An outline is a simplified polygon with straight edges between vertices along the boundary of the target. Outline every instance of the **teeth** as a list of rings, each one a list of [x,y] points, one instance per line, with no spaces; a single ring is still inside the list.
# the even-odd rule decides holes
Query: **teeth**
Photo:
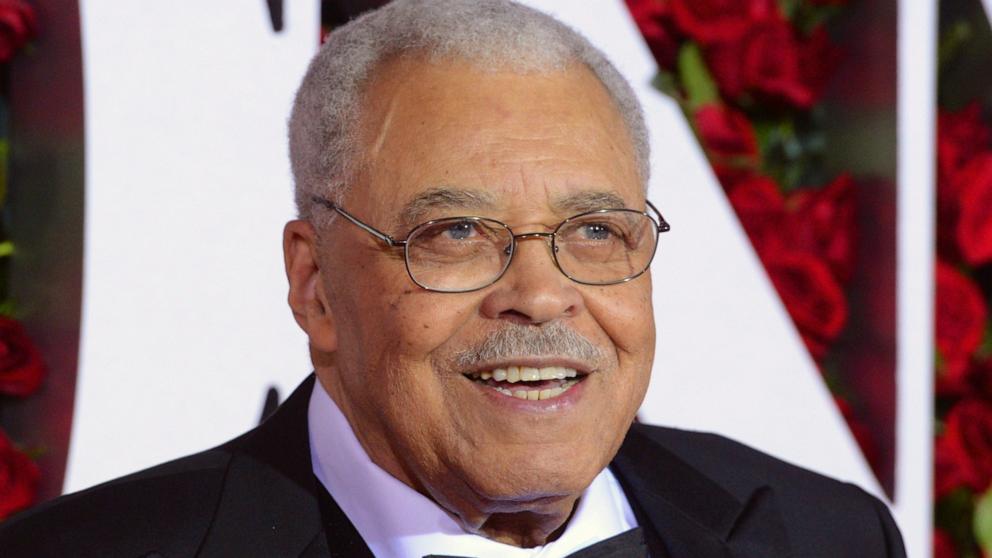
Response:
[[[542,377],[541,373],[538,369],[529,367],[521,367],[520,370],[520,377],[521,381],[537,381],[543,378]]]
[[[490,371],[475,372],[470,374],[475,379],[502,381],[507,381],[514,383],[521,381],[532,381],[561,379],[577,377],[578,373],[575,369],[560,367],[548,367],[542,368],[510,366],[506,368],[497,368]]]
[[[545,400],[554,398],[559,396],[578,383],[578,381],[569,381],[564,383],[561,387],[541,390],[518,390],[512,391],[502,387],[494,387],[495,390],[504,395],[513,397],[524,400]]]
[[[500,368],[470,374],[470,377],[476,380],[514,383],[550,380],[566,380],[566,378],[577,378],[579,373],[574,369],[556,366],[541,368],[511,366],[504,369]],[[577,384],[579,380],[567,380],[562,383],[560,387],[538,390],[522,389],[511,390],[501,386],[489,386],[505,395],[531,401],[551,399],[559,396],[573,386]]]

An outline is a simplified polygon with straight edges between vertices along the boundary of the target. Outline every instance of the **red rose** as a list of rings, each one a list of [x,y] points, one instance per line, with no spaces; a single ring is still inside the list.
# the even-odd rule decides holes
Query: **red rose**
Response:
[[[959,192],[957,221],[955,229],[957,245],[963,259],[971,265],[976,266],[992,261],[992,152],[984,152],[974,157],[956,176],[954,182],[958,183],[955,189]]]
[[[0,521],[18,511],[28,507],[34,502],[40,473],[35,463],[24,454],[14,448],[4,433],[0,430]]]
[[[811,95],[814,103],[819,99],[841,61],[841,51],[831,41],[828,34],[822,25],[813,30],[805,40],[801,43],[799,51],[799,61],[800,79]]]
[[[730,100],[736,100],[743,95],[747,87],[741,58],[743,46],[741,41],[717,43],[709,46],[704,52],[707,65],[723,97]]]
[[[954,381],[965,373],[970,357],[982,340],[988,312],[980,290],[972,280],[948,264],[938,261],[936,268],[936,345],[943,362],[942,368],[939,372]]]
[[[782,240],[782,230],[785,219],[785,203],[776,183],[772,179],[761,176],[755,176],[732,186],[729,196],[729,200],[752,243],[760,255],[780,247]]]
[[[970,467],[968,463],[969,457],[957,450],[956,446],[951,445],[945,431],[943,435],[936,437],[934,448],[934,499],[938,500],[960,487],[969,487],[971,483],[970,478]]]
[[[749,175],[755,171],[758,165],[759,150],[756,135],[748,118],[742,113],[722,104],[708,104],[699,108],[694,115],[696,127],[702,145],[707,154],[716,173],[725,187],[737,177]]]
[[[849,174],[844,173],[820,189],[801,188],[785,202],[790,211],[788,235],[790,245],[798,250],[815,254],[826,262],[837,279],[844,283],[851,279],[855,263],[856,212],[854,183]]]
[[[34,344],[28,337],[20,323],[10,318],[0,317],[0,394],[23,397],[32,394],[40,385],[43,378],[44,366],[40,353]]]
[[[848,319],[846,297],[827,259],[833,255],[842,265],[848,265],[850,249],[842,236],[835,238],[836,231],[830,229],[828,221],[837,218],[842,228],[853,210],[836,201],[849,195],[850,181],[844,176],[820,192],[809,194],[809,199],[792,198],[790,209],[773,179],[755,175],[732,186],[729,199],[790,315],[797,326],[810,353],[818,360],[826,354],[830,344],[839,334]]]
[[[775,13],[776,5],[770,0],[671,0],[671,6],[675,21],[684,33],[704,45],[717,42],[734,41],[744,35],[752,24],[768,17]]]
[[[937,131],[938,172],[937,197],[937,236],[938,252],[949,259],[957,259],[961,257],[958,241],[958,224],[962,201],[962,191],[966,185],[983,174],[981,167],[987,163],[974,163],[967,174],[976,176],[961,176],[963,169],[976,158],[984,158],[992,133],[982,120],[982,109],[978,102],[973,102],[956,113],[942,111],[938,114]]]
[[[946,398],[950,397],[955,398],[966,395],[972,391],[969,379],[970,375],[969,368],[969,364],[967,360],[955,360],[950,363],[943,361],[938,365],[935,381],[935,394],[938,398],[942,397]]]
[[[725,98],[736,100],[746,92],[772,103],[783,103],[800,108],[809,108],[815,102],[818,90],[825,84],[828,72],[832,70],[832,63],[825,60],[809,61],[814,57],[826,55],[825,36],[805,45],[798,40],[791,25],[778,15],[753,23],[739,40],[714,43],[705,50],[706,58],[712,74]],[[802,69],[802,62],[807,62],[811,65],[806,70]]]
[[[980,400],[974,399],[964,399],[954,405],[948,413],[945,422],[945,430],[946,446],[944,450],[949,453],[950,458],[961,466],[968,485],[976,491],[984,492],[992,479],[992,406]]]
[[[952,537],[944,531],[940,529],[935,529],[933,533],[933,558],[957,558],[958,556]]]
[[[34,10],[31,6],[22,0],[0,0],[0,62],[7,62],[16,51],[26,44],[36,34],[36,18]]]
[[[680,44],[674,25],[671,7],[667,0],[626,0],[628,8],[646,41],[655,59],[661,67],[670,70],[675,68]]]
[[[779,18],[774,18],[756,25],[749,34],[744,46],[742,61],[745,85],[753,92],[772,101],[782,101],[800,108],[809,108],[814,102],[813,94],[803,81],[800,68],[799,44],[789,23]]]
[[[808,347],[815,358],[821,358],[828,345],[841,331],[847,320],[847,306],[844,292],[825,263],[812,254],[786,251],[771,251],[762,255],[766,270]]]
[[[939,111],[937,125],[937,142],[939,177],[941,183],[949,183],[961,168],[973,157],[987,148],[992,136],[992,130],[983,122],[981,105],[975,100],[956,113]]]

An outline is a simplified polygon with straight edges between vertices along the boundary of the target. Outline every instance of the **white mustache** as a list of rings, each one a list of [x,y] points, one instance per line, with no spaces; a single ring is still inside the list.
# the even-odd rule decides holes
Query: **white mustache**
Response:
[[[608,360],[606,351],[558,321],[540,326],[533,326],[514,324],[506,326],[489,334],[476,346],[457,353],[454,359],[455,364],[462,369],[469,369],[481,364],[531,357],[563,357],[591,364],[597,368]]]

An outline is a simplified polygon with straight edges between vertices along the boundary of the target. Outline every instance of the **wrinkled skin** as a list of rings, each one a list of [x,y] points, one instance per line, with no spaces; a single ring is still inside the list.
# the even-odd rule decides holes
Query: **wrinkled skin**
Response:
[[[506,274],[497,283],[476,292],[451,294],[429,292],[416,286],[406,274],[401,250],[392,249],[339,217],[318,233],[307,221],[292,221],[286,226],[284,240],[291,306],[298,324],[307,332],[318,379],[344,413],[370,458],[393,476],[436,501],[468,530],[508,544],[529,547],[553,540],[568,519],[580,494],[613,458],[643,398],[649,378],[655,338],[649,273],[619,286],[586,286],[571,281],[557,270],[544,240],[522,241]],[[364,165],[341,203],[350,213],[400,239],[417,223],[404,223],[400,213],[409,199],[431,188],[448,187],[487,192],[493,201],[485,207],[432,207],[417,220],[477,213],[506,222],[517,232],[547,231],[577,211],[565,202],[587,193],[611,193],[630,208],[646,208],[629,135],[604,88],[587,68],[578,64],[547,75],[481,71],[462,61],[427,62],[402,57],[382,65],[367,88],[361,131]],[[606,356],[584,380],[581,395],[570,405],[538,412],[500,404],[453,364],[453,355],[509,323],[538,328],[553,322],[561,322],[603,349]]]

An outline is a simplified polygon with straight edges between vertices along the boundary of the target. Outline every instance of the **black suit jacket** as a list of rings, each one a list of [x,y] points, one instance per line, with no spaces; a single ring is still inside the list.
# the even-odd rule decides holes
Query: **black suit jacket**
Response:
[[[255,429],[219,447],[53,500],[0,525],[0,557],[111,557],[262,556],[347,557],[372,555],[351,523],[320,486],[312,472],[307,425],[308,400],[314,380],[311,375],[271,418]],[[905,557],[900,536],[884,504],[860,489],[801,469],[719,436],[635,424],[611,466],[642,525],[653,556],[676,558],[867,557]]]

